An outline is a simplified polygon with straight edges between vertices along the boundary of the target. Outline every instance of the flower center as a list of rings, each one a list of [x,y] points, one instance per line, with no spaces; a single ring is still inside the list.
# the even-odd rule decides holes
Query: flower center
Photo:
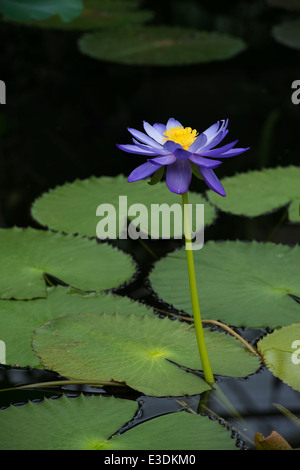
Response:
[[[196,139],[199,133],[195,130],[193,130],[189,127],[184,128],[182,127],[172,127],[174,128],[170,128],[164,132],[163,136],[164,142],[170,140],[181,145],[187,151],[190,146]]]

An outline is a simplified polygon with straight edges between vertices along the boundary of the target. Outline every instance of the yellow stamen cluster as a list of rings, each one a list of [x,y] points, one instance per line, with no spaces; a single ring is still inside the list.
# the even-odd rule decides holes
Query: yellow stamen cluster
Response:
[[[164,132],[163,136],[164,142],[168,141],[169,140],[179,144],[183,147],[183,149],[187,150],[190,146],[196,139],[199,133],[195,130],[193,130],[189,127],[184,128],[182,127],[172,127],[174,128],[170,128]]]

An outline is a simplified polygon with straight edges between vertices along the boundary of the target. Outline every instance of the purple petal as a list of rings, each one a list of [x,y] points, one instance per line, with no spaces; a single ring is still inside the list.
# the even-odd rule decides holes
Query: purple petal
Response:
[[[166,125],[160,123],[155,123],[153,126],[162,136],[166,130]]]
[[[236,148],[228,151],[220,155],[218,155],[218,158],[224,158],[236,156],[243,153],[251,148],[249,147],[247,148]]]
[[[199,170],[205,182],[210,189],[219,194],[222,196],[226,196],[225,190],[224,189],[221,183],[215,174],[212,169],[206,169],[202,167],[199,167]]]
[[[167,141],[164,145],[163,147],[165,151],[167,151],[169,153],[175,153],[173,152],[177,149],[182,149],[182,146],[179,144],[172,141]]]
[[[218,158],[224,153],[230,150],[235,146],[238,141],[238,140],[235,141],[221,147],[206,151],[201,149],[199,150],[199,154],[201,154],[201,156],[212,157],[218,157]]]
[[[139,166],[132,171],[128,178],[128,182],[132,182],[140,180],[145,178],[151,175],[156,171],[159,169],[159,165],[156,165],[150,162],[147,162]]]
[[[219,121],[212,125],[203,132],[203,134],[207,137],[207,141],[210,141],[215,135],[219,128]]]
[[[128,131],[137,139],[141,142],[146,144],[152,147],[157,148],[161,148],[161,145],[157,142],[145,134],[137,130],[130,128],[128,128]]]
[[[174,163],[168,166],[166,172],[166,182],[169,189],[171,191],[174,193],[179,194],[185,193],[188,189],[191,181],[192,176],[191,163],[187,160],[181,160],[177,159]]]
[[[217,145],[224,139],[228,132],[228,130],[226,130],[224,131],[218,132],[215,137],[204,146],[204,147],[197,151],[201,152],[209,150]]]
[[[145,148],[145,149],[140,148],[135,145],[128,144],[124,145],[117,144],[117,147],[122,150],[129,153],[138,154],[148,156],[154,156],[158,154],[155,150],[149,149],[149,150]]]
[[[173,152],[174,156],[179,159],[181,160],[185,160],[189,158],[191,156],[191,152],[188,151],[182,148],[176,148]]]
[[[168,131],[171,128],[178,127],[182,128],[183,127],[181,123],[173,118],[170,118],[168,121],[166,127]]]
[[[196,152],[198,149],[204,147],[207,141],[207,136],[203,133],[201,133],[191,145],[189,148],[189,151],[192,153]]]
[[[163,136],[152,126],[148,123],[144,121],[143,124],[145,130],[148,135],[157,142],[162,145],[163,145],[164,141],[163,140]]]
[[[213,169],[219,166],[222,162],[217,160],[209,159],[203,157],[198,155],[191,155],[189,158],[193,163],[204,168],[208,168]]]
[[[169,165],[175,162],[176,160],[175,156],[173,155],[165,155],[167,156],[157,157],[152,159],[148,159],[148,161],[155,164],[164,165]]]

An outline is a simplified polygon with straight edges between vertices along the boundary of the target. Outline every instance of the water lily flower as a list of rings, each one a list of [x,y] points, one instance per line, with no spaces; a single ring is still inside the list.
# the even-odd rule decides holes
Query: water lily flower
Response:
[[[201,176],[209,188],[222,196],[226,196],[225,190],[213,170],[223,162],[218,159],[236,156],[244,152],[250,148],[234,148],[238,140],[216,148],[219,143],[224,139],[228,132],[228,119],[219,121],[211,126],[199,135],[197,131],[187,127],[183,127],[181,123],[173,118],[170,118],[166,125],[158,123],[152,125],[144,121],[143,125],[145,133],[131,128],[127,129],[133,137],[133,144],[117,145],[123,151],[147,157],[147,162],[135,168],[129,176],[127,181],[132,182],[147,178],[166,166],[166,182],[170,191],[177,194],[184,194],[188,189],[191,181],[193,165],[199,171]]]

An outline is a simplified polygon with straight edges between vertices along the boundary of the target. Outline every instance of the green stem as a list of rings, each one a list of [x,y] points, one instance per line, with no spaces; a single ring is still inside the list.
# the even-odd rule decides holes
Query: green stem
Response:
[[[199,351],[205,379],[209,385],[213,385],[215,382],[211,367],[205,342],[204,333],[202,323],[197,290],[194,262],[192,246],[190,217],[189,216],[188,195],[187,192],[182,195],[182,204],[184,216],[184,225],[187,263],[189,279],[190,291],[195,328]]]

